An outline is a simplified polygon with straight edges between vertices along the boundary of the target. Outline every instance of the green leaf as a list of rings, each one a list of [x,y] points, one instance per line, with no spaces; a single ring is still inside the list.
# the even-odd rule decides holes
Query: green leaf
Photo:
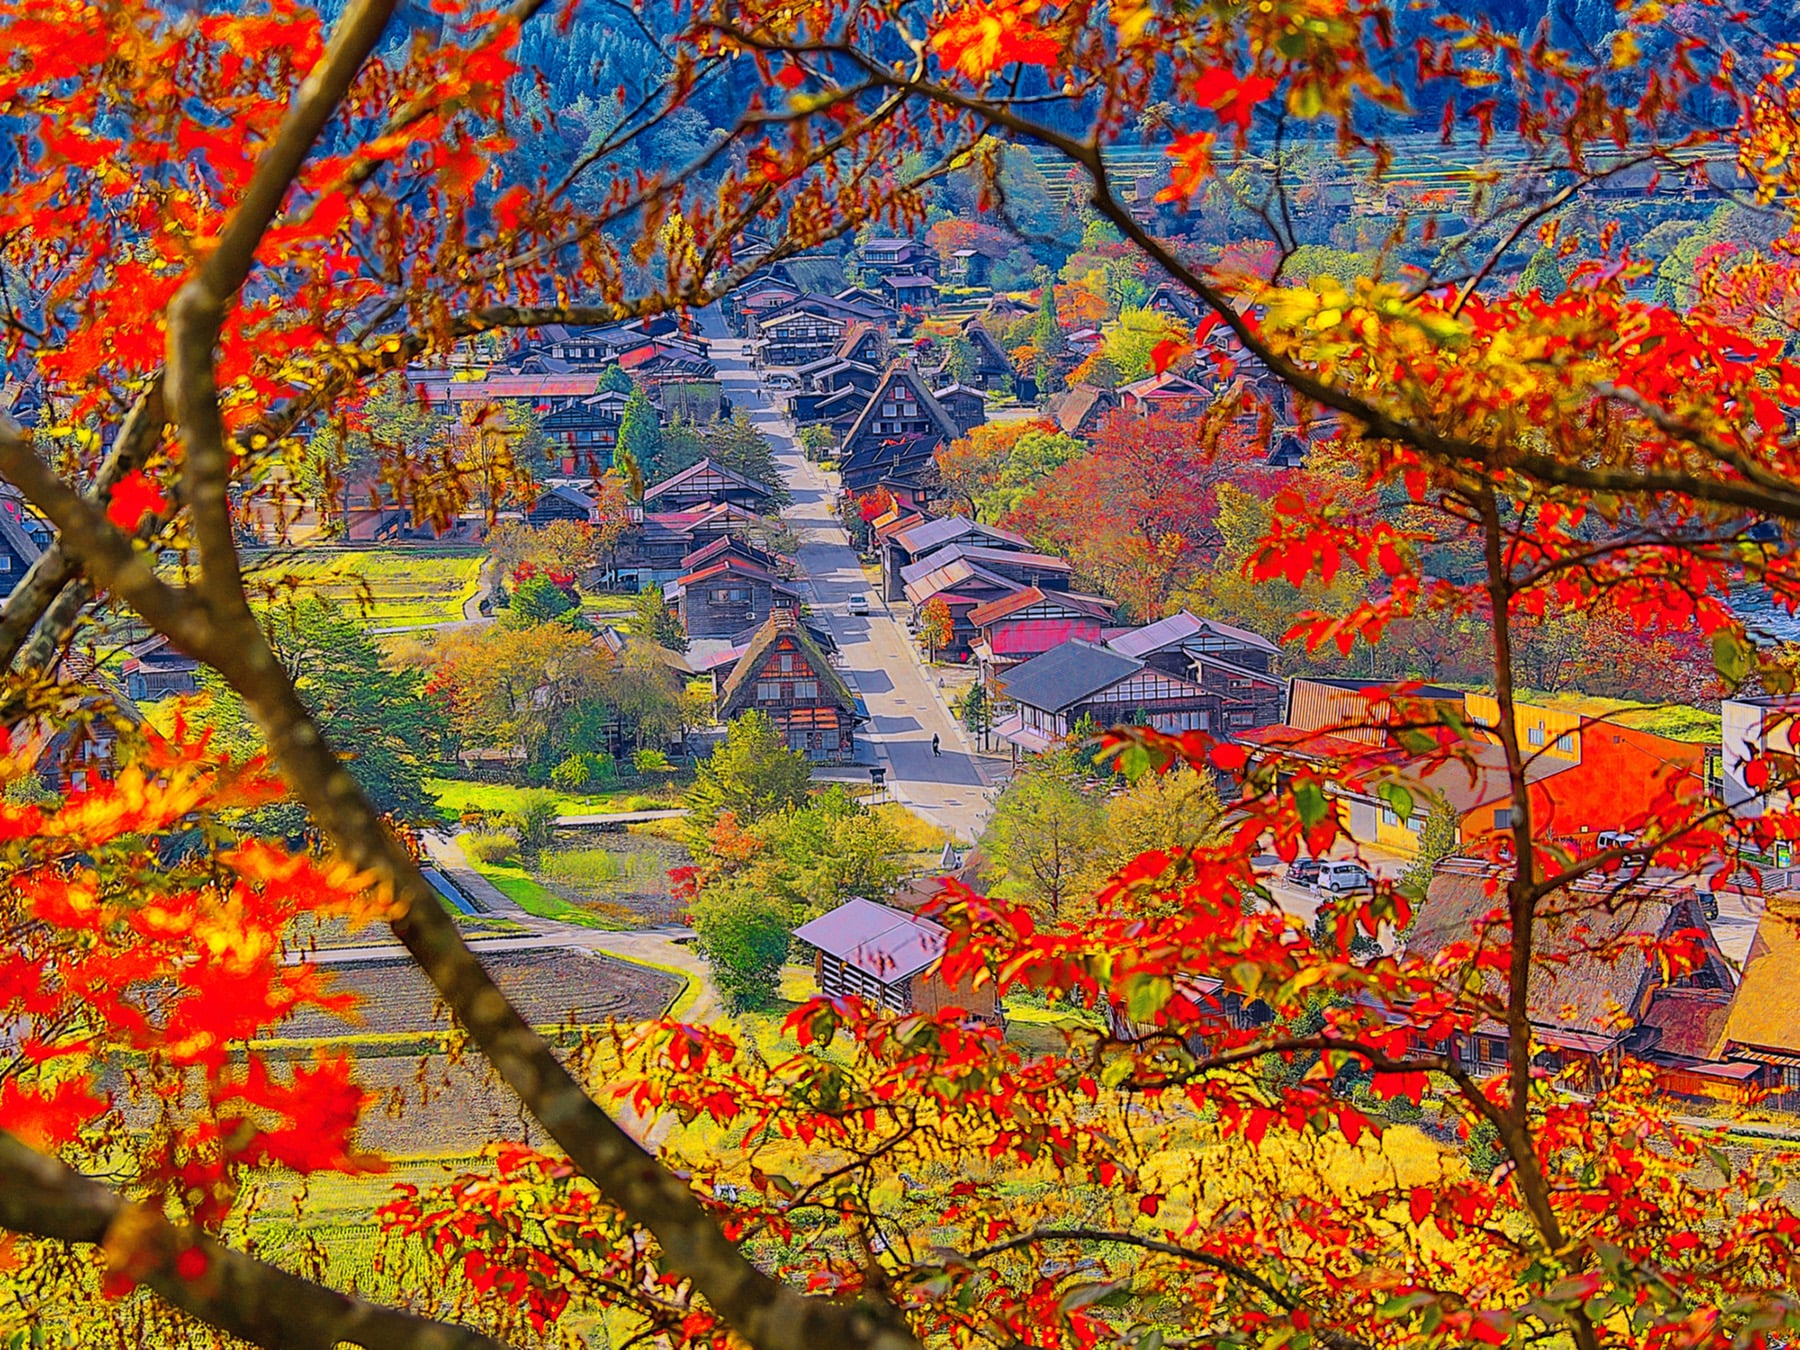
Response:
[[[1376,790],[1378,796],[1389,805],[1404,822],[1410,820],[1414,810],[1414,795],[1400,782],[1391,781],[1380,784]]]
[[[1732,686],[1740,684],[1749,672],[1751,661],[1750,650],[1740,634],[1729,630],[1722,630],[1714,634],[1712,641],[1714,666],[1722,680]]]
[[[1174,982],[1166,976],[1141,974],[1128,977],[1125,987],[1128,1015],[1135,1021],[1142,1021],[1152,1017],[1168,1003],[1174,992]]]
[[[1331,809],[1331,805],[1322,785],[1311,779],[1301,778],[1295,780],[1292,789],[1296,807],[1303,825],[1309,829],[1325,819]]]

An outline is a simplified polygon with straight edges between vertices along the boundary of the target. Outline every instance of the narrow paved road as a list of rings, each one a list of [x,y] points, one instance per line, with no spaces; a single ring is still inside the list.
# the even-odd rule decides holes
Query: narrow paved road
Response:
[[[707,314],[711,353],[728,397],[772,443],[793,501],[783,515],[801,538],[798,561],[812,608],[839,645],[843,672],[864,700],[873,721],[862,729],[860,759],[884,765],[895,796],[966,843],[979,837],[991,803],[979,760],[971,752],[964,732],[928,681],[900,616],[883,603],[831,509],[828,480],[800,451],[791,422],[773,407],[758,383],[744,341],[725,336],[714,315]],[[858,594],[869,596],[871,614],[855,617],[846,612],[849,599]],[[940,737],[942,756],[932,756],[932,735]]]

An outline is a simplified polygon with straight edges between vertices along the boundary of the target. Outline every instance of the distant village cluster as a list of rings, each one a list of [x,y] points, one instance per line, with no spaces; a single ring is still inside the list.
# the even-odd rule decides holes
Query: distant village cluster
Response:
[[[1055,370],[1019,362],[996,334],[1045,313],[1019,297],[987,290],[991,259],[976,248],[941,254],[909,238],[867,237],[852,254],[771,259],[716,307],[709,338],[691,318],[655,317],[590,328],[549,326],[502,350],[471,346],[449,365],[408,371],[408,389],[430,415],[455,423],[489,407],[530,428],[540,447],[531,498],[432,519],[355,484],[344,496],[340,541],[370,548],[486,544],[497,524],[604,528],[608,543],[569,584],[573,590],[654,596],[673,622],[667,633],[602,626],[593,640],[615,656],[630,642],[655,647],[659,671],[705,689],[713,734],[751,711],[768,717],[786,744],[818,765],[872,767],[868,709],[798,558],[778,457],[799,454],[829,476],[826,506],[861,551],[869,581],[849,613],[897,616],[921,660],[955,670],[970,736],[1010,774],[1090,729],[1128,723],[1237,741],[1258,761],[1378,766],[1419,804],[1403,811],[1390,793],[1341,788],[1336,801],[1354,845],[1402,862],[1427,851],[1436,873],[1407,940],[1416,951],[1469,934],[1494,866],[1503,867],[1515,805],[1487,694],[1426,682],[1410,689],[1408,711],[1478,730],[1471,752],[1450,760],[1424,753],[1394,728],[1387,680],[1287,672],[1272,637],[1186,606],[1133,623],[1118,598],[1083,580],[1079,566],[945,492],[940,469],[946,450],[990,422],[1025,421],[1086,441],[1107,417],[1182,419],[1222,397],[1192,362],[1104,384],[1060,378],[1102,352],[1109,332],[1084,322],[1056,329],[1065,356]],[[1650,900],[1618,910],[1618,932],[1570,942],[1561,976],[1534,988],[1533,1029],[1555,1062],[1647,1063],[1671,1092],[1727,1098],[1774,1089],[1800,1105],[1800,1014],[1779,971],[1796,954],[1776,887],[1740,978],[1715,945],[1699,970],[1669,981],[1644,950],[1686,928],[1706,929],[1718,906],[1694,885],[1646,879]],[[1721,739],[1705,745],[1548,704],[1520,704],[1514,729],[1531,754],[1532,815],[1575,855],[1618,842],[1620,822],[1643,816],[1676,783],[1720,798],[1742,815],[1769,807],[1742,772],[1758,750],[1791,750],[1780,700],[1726,701]],[[942,934],[911,912],[860,899],[801,928],[827,992],[864,993],[910,1009],[949,997],[929,982]],[[113,667],[85,666],[129,707],[197,689],[197,664],[159,637],[131,644]],[[0,505],[0,587],[9,589],[47,546],[47,531],[14,499]],[[1507,1030],[1496,1023],[1450,1048],[1473,1070],[1505,1062]],[[1201,317],[1183,291],[1150,287],[1140,309],[1191,329]],[[1310,433],[1277,424],[1264,440],[1269,471],[1299,465]],[[734,373],[780,416],[756,430],[726,388]],[[472,745],[464,754],[471,771],[517,770],[518,747]],[[662,744],[677,755],[705,747],[709,732],[682,724]],[[90,729],[76,759],[105,756],[108,732]],[[641,445],[687,437],[681,458],[642,454]],[[729,454],[707,436],[734,425],[741,436]],[[1643,959],[1595,959],[1623,942]],[[1425,845],[1436,811],[1446,838]],[[1240,999],[1221,1015],[1255,1017]],[[1756,859],[1778,875],[1788,858]]]

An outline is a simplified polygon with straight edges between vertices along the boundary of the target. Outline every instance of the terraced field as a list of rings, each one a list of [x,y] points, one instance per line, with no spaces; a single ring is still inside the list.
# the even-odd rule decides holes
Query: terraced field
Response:
[[[681,991],[682,981],[675,976],[601,955],[560,949],[483,953],[483,963],[504,993],[535,1027],[589,1026],[612,1019],[639,1021],[658,1018]],[[394,1041],[444,1031],[449,1025],[433,988],[409,958],[399,957],[332,967],[337,987],[359,996],[358,1024],[318,1012],[296,1016],[279,1027],[279,1039],[340,1042],[355,1053],[380,1053],[391,1048]]]
[[[392,548],[361,550],[308,550],[258,560],[252,578],[274,594],[316,595],[339,601],[375,628],[413,628],[462,619],[462,603],[475,592],[482,556],[470,550]]]

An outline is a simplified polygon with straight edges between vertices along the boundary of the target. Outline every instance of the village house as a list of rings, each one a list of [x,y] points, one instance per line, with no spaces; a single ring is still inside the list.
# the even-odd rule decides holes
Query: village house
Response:
[[[958,429],[960,436],[987,422],[985,396],[978,390],[962,384],[952,384],[932,390],[933,396],[951,417]]]
[[[1172,317],[1189,326],[1197,324],[1203,315],[1201,302],[1188,290],[1173,283],[1165,282],[1158,285],[1147,298],[1143,307],[1154,312]]]
[[[717,698],[716,715],[724,723],[752,709],[768,714],[790,748],[817,762],[849,763],[855,757],[855,728],[867,715],[838,672],[830,666],[824,651],[800,621],[795,606],[778,604],[735,663]]]
[[[1033,585],[969,610],[968,621],[975,634],[969,647],[979,665],[983,682],[991,686],[998,674],[1076,638],[1101,642],[1111,621],[1114,602],[1103,598],[1056,590],[1045,590]]]
[[[881,382],[843,438],[839,468],[847,491],[864,491],[885,476],[907,479],[931,464],[937,447],[963,434],[957,422],[934,397],[923,374],[909,359],[901,358],[888,367]]]
[[[940,963],[948,942],[946,929],[929,918],[861,898],[854,898],[795,930],[794,937],[814,950],[814,976],[820,992],[833,998],[854,997],[896,1013],[931,1015],[955,1009],[983,1022],[1000,1024],[1002,1015],[994,982],[966,980],[954,986],[940,976]]]
[[[800,594],[775,574],[776,561],[772,556],[740,540],[727,536],[710,543],[682,560],[688,570],[665,588],[689,638],[745,637],[765,622],[777,603],[798,606]]]
[[[891,603],[905,597],[904,569],[949,544],[971,543],[990,548],[1030,551],[1028,541],[1017,533],[977,522],[964,516],[956,515],[930,520],[921,517],[911,524],[903,521],[888,527],[877,527],[876,533],[882,564],[883,598]]]
[[[883,290],[897,309],[919,311],[928,310],[936,305],[939,287],[931,277],[916,273],[898,273],[883,276],[881,283]]]
[[[1553,1072],[1567,1069],[1589,1087],[1614,1079],[1624,1056],[1659,1053],[1671,1061],[1681,1060],[1672,1041],[1658,1053],[1659,1031],[1683,1005],[1724,1006],[1736,984],[1732,969],[1714,943],[1694,892],[1679,888],[1619,892],[1616,886],[1569,892],[1562,918],[1541,920],[1535,933],[1533,970],[1527,1004],[1537,1067]],[[1416,909],[1404,943],[1407,956],[1433,960],[1454,945],[1478,945],[1491,925],[1497,938],[1504,934],[1505,872],[1464,859],[1450,859],[1438,871]],[[1486,1018],[1441,1044],[1418,1043],[1420,1049],[1447,1054],[1464,1070],[1480,1076],[1498,1071],[1507,1063],[1510,1039],[1506,1023]],[[1700,961],[1696,969],[1670,978],[1657,954],[1686,935],[1700,941]],[[1490,971],[1478,976],[1497,997],[1502,992],[1503,975]],[[1586,895],[1592,905],[1575,904]]]
[[[135,702],[153,701],[173,695],[191,694],[198,691],[199,662],[176,647],[163,634],[155,634],[128,646],[121,669],[126,697]]]
[[[642,497],[645,512],[670,512],[723,503],[734,504],[759,513],[772,509],[777,489],[714,463],[709,456],[647,489]]]
[[[835,353],[851,321],[847,317],[822,313],[804,305],[795,305],[757,321],[758,338],[752,349],[753,363],[759,367],[803,367],[824,360],[835,359]]]
[[[1195,415],[1209,405],[1212,398],[1210,391],[1190,378],[1171,370],[1152,375],[1120,387],[1116,395],[1119,407],[1140,417],[1159,414],[1178,417]]]
[[[576,483],[551,481],[544,486],[531,506],[525,513],[524,520],[536,529],[555,521],[569,520],[584,523],[594,523],[598,518],[598,506],[584,486]]]
[[[1011,583],[1016,590],[1033,585],[1044,590],[1068,590],[1073,567],[1065,558],[1020,549],[988,547],[976,541],[960,540],[941,547],[901,570],[901,578],[906,587],[947,568],[959,561],[966,561]]]
[[[1108,648],[1172,674],[1188,678],[1220,697],[1222,718],[1217,729],[1224,735],[1269,725],[1281,720],[1285,695],[1284,682],[1273,673],[1279,648],[1257,633],[1181,611],[1149,625],[1109,637]]]
[[[974,315],[962,323],[958,331],[961,338],[967,341],[973,353],[972,368],[959,376],[962,382],[978,390],[985,392],[1010,388],[1015,384],[1016,373],[1009,358],[989,331]]]
[[[1785,1110],[1800,1110],[1800,955],[1800,894],[1783,890],[1768,897],[1747,957],[1741,978],[1710,1054],[1713,1059],[1753,1065],[1754,1073],[1749,1082],[1758,1089],[1773,1094],[1767,1103]]]
[[[762,523],[761,515],[732,503],[707,502],[679,511],[637,513],[637,517],[615,547],[604,567],[593,572],[619,590],[637,591],[647,584],[665,584],[688,571],[682,561],[693,552],[726,535],[742,535]]]
[[[1052,399],[1049,406],[1050,418],[1064,434],[1085,440],[1091,439],[1097,432],[1106,414],[1116,409],[1118,405],[1117,397],[1110,391],[1078,383]]]
[[[865,271],[887,274],[922,273],[934,277],[940,264],[934,252],[911,239],[892,237],[880,237],[866,240],[857,250],[858,260]]]
[[[566,474],[602,472],[611,465],[628,395],[615,391],[603,391],[570,401],[539,416],[539,427],[557,448],[562,472]]]
[[[1015,761],[1027,753],[1041,753],[1074,734],[1077,725],[1090,717],[1097,726],[1147,725],[1168,733],[1215,730],[1220,699],[1196,684],[1090,641],[1074,639],[996,676],[997,692],[1016,709],[996,725],[995,733],[1012,744]]]

